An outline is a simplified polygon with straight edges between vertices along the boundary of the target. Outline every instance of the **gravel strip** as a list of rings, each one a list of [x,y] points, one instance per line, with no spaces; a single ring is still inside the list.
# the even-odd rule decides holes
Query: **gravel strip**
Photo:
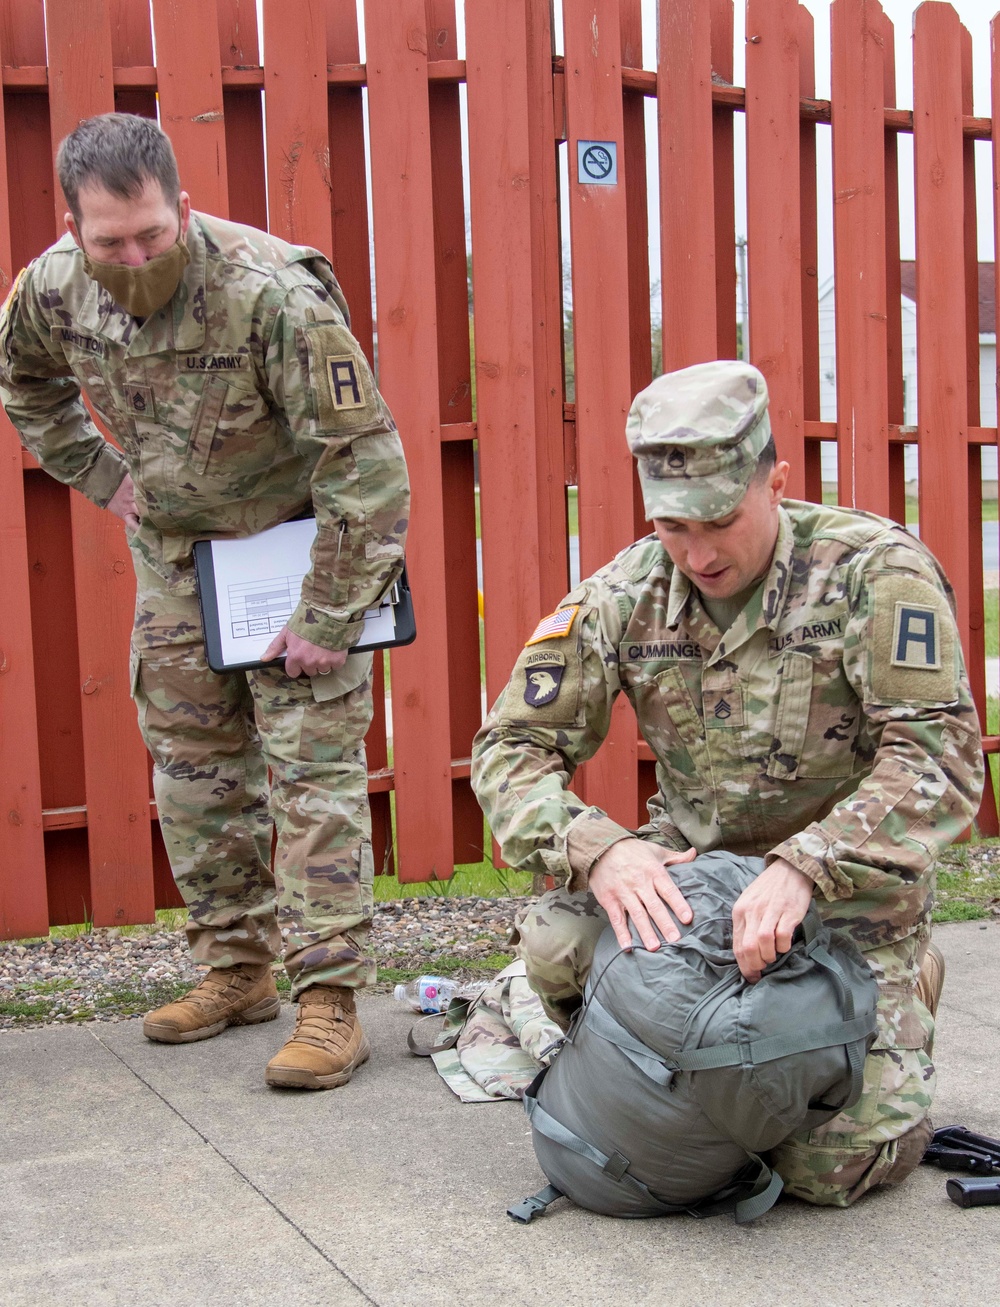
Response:
[[[26,944],[0,942],[0,1029],[92,1020],[127,1020],[169,1000],[198,981],[204,970],[192,964],[183,930],[124,936],[114,929],[96,929],[72,938],[50,938]],[[449,974],[481,979],[504,965],[495,955],[509,953],[508,934],[515,915],[530,899],[427,896],[377,903],[369,944],[380,968],[391,967],[415,972],[432,971],[446,959]],[[383,991],[394,981],[386,980],[377,987]]]

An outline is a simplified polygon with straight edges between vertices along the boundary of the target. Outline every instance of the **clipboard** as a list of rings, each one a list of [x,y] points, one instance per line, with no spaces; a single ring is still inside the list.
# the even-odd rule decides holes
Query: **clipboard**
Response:
[[[312,566],[310,552],[316,533],[316,518],[303,518],[283,523],[250,537],[196,541],[193,553],[208,665],[218,673],[278,665],[282,659],[264,664],[261,655],[295,610],[300,598],[302,580]],[[408,645],[417,635],[411,594],[404,564],[403,574],[377,606],[366,611],[360,639],[348,653]]]

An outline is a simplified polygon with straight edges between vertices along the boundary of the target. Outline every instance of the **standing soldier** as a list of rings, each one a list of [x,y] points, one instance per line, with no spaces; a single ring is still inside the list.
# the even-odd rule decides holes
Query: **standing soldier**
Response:
[[[633,545],[579,587],[534,631],[474,746],[473,783],[507,860],[563,883],[518,918],[521,955],[546,1011],[565,1028],[578,1005],[597,939],[610,919],[621,947],[630,947],[630,922],[648,949],[679,938],[671,913],[686,923],[692,914],[669,875],[669,865],[715,849],[765,857],[768,866],[734,906],[734,951],[749,981],[786,949],[814,897],[827,924],[848,933],[865,954],[880,984],[879,1037],[867,1061],[860,1103],[812,1132],[792,1136],[771,1159],[789,1191],[815,1203],[846,1205],[874,1185],[899,1183],[920,1160],[929,1137],[934,1071],[929,1055],[944,960],[928,945],[936,859],[975,816],[983,779],[981,743],[946,581],[931,554],[901,527],[870,514],[783,500],[789,464],[776,461],[763,376],[749,364],[717,361],[660,377],[634,400],[626,428],[655,534]],[[573,773],[602,743],[618,692],[626,692],[656,761],[657,788],[645,827],[630,831],[568,789]]]
[[[154,795],[173,874],[190,912],[188,935],[194,960],[211,968],[200,984],[177,1002],[147,1014],[143,1030],[150,1039],[178,1044],[208,1038],[229,1026],[271,1020],[280,1008],[270,963],[282,951],[298,1007],[295,1033],[265,1070],[268,1084],[323,1089],[344,1084],[370,1051],[355,1012],[354,992],[375,978],[364,945],[373,910],[373,867],[363,739],[372,715],[371,654],[349,654],[369,609],[400,574],[408,513],[408,482],[399,435],[348,325],[348,310],[332,269],[323,254],[190,209],[168,137],[148,118],[113,113],[85,121],[60,144],[57,161],[69,232],[20,274],[0,315],[0,389],[7,413],[43,469],[125,520],[139,587],[131,652],[132,689],[144,738],[154,760]],[[310,511],[317,518],[317,536],[298,606],[264,656],[286,662],[246,673],[214,674],[207,665],[191,556],[195,539],[247,536]],[[83,407],[83,393],[121,448],[103,439]],[[278,829],[273,873],[271,869],[272,826]]]

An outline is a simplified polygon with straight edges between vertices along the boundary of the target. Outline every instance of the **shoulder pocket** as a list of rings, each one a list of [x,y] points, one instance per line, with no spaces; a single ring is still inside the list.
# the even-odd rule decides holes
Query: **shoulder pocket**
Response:
[[[577,637],[526,646],[521,653],[513,670],[505,695],[499,719],[503,725],[552,726],[568,727],[583,723],[579,721],[582,681],[582,656]]]
[[[308,350],[310,387],[313,394],[316,414],[320,428],[327,431],[359,430],[376,425],[381,419],[381,411],[373,377],[367,363],[356,341],[347,328],[335,322],[321,322],[298,328]]]

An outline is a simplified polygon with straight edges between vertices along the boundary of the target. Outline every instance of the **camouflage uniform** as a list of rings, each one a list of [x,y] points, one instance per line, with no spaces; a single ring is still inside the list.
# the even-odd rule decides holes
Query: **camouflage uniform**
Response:
[[[980,737],[945,578],[930,553],[904,529],[873,515],[785,500],[779,510],[777,543],[766,579],[725,633],[715,626],[693,585],[672,563],[655,536],[637,542],[576,589],[531,638],[473,747],[473,784],[509,863],[553,876],[562,887],[542,898],[518,923],[529,976],[551,1015],[564,1026],[579,997],[606,915],[586,889],[590,869],[611,844],[636,835],[670,849],[714,850],[784,859],[814,881],[821,913],[829,925],[846,931],[865,953],[880,983],[880,1036],[866,1066],[866,1088],[859,1105],[806,1136],[794,1136],[773,1158],[790,1191],[816,1202],[846,1204],[875,1184],[900,1179],[922,1155],[935,1072],[925,1049],[934,1024],[913,990],[929,937],[936,857],[968,826],[977,808],[983,777]],[[594,754],[608,731],[613,701],[624,690],[656,760],[657,794],[648,802],[650,821],[637,832],[627,830],[568,789],[575,768]],[[649,505],[657,489],[642,475],[650,516],[669,516]]]
[[[463,1102],[483,1102],[519,1099],[561,1041],[562,1031],[545,1013],[536,994],[528,984],[524,960],[517,959],[499,973],[471,1003],[454,1000],[430,1055],[440,1076]]]
[[[82,252],[67,235],[21,273],[0,316],[0,395],[26,446],[49,473],[104,507],[130,472],[141,522],[130,540],[138,581],[131,681],[144,737],[154,759],[154,793],[175,879],[191,911],[189,934],[195,960],[217,967],[270,960],[283,946],[295,993],[314,983],[363,986],[375,970],[362,948],[372,912],[372,860],[363,738],[371,717],[371,656],[350,654],[346,668],[323,677],[293,679],[274,669],[218,675],[206,663],[191,555],[194,540],[249,535],[308,511],[318,518],[313,564],[288,627],[298,635],[328,649],[348,649],[357,639],[364,612],[400,571],[408,512],[408,482],[398,433],[348,325],[347,307],[328,261],[319,253],[207,215],[193,214],[186,238],[191,260],[171,301],[140,324],[84,272]],[[81,389],[120,447],[103,439],[82,405]],[[277,924],[270,854],[272,815],[277,827]]]

